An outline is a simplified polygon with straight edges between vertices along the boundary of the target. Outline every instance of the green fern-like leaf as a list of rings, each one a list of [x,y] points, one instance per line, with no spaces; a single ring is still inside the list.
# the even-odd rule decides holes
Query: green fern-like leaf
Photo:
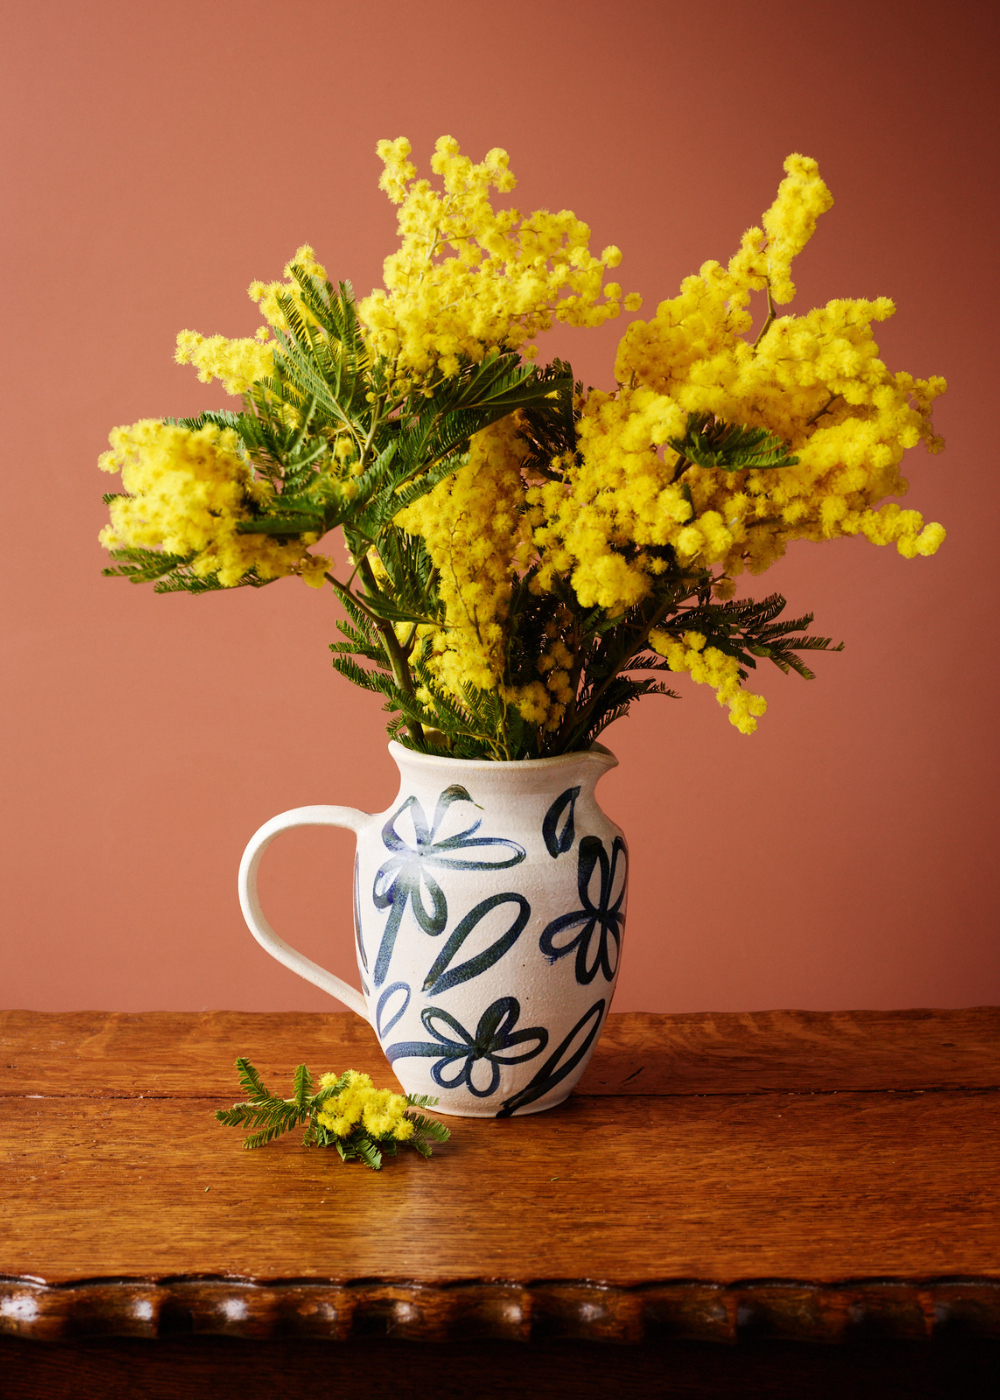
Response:
[[[382,1166],[382,1151],[370,1137],[363,1133],[351,1139],[351,1145],[357,1155],[371,1170],[378,1171]]]
[[[122,576],[135,583],[157,580],[188,563],[194,555],[180,555],[138,547],[121,547],[110,550],[110,558],[120,567],[107,567],[101,571],[106,576]]]
[[[767,429],[740,424],[729,424],[709,414],[690,414],[684,437],[669,440],[669,445],[688,462],[704,468],[715,468],[730,472],[748,469],[775,469],[797,464],[798,458],[790,455],[781,439]]]
[[[414,1123],[416,1132],[439,1143],[447,1142],[451,1136],[450,1129],[436,1120],[428,1118],[420,1113],[409,1115]],[[432,1099],[431,1103],[437,1101]]]
[[[240,1083],[249,1100],[255,1102],[269,1102],[273,1097],[263,1083],[257,1070],[247,1058],[241,1056],[235,1061]]]
[[[705,634],[708,644],[739,660],[741,679],[746,679],[748,670],[756,668],[757,658],[770,660],[786,674],[792,669],[805,679],[815,679],[814,673],[797,654],[802,651],[843,651],[843,642],[833,646],[832,639],[805,633],[804,629],[813,622],[813,614],[806,614],[792,619],[778,620],[786,605],[785,598],[775,592],[761,600],[730,600],[722,603],[706,602],[679,611],[664,629],[680,637],[685,631],[692,630]]]
[[[305,1064],[300,1064],[295,1071],[294,1080],[294,1102],[296,1110],[300,1113],[305,1113],[310,1105],[310,1092],[312,1088],[312,1078]]]
[[[385,693],[383,682],[385,678],[378,673],[363,668],[348,657],[333,656],[332,662],[333,668],[354,684],[361,688],[377,693]]]
[[[243,1144],[244,1150],[253,1150],[261,1147],[281,1136],[289,1129],[284,1122],[278,1122],[246,1138]]]

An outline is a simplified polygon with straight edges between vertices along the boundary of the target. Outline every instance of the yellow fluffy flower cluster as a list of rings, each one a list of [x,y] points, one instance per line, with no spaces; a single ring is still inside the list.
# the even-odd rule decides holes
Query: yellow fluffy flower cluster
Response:
[[[175,361],[180,364],[193,364],[198,370],[198,377],[204,384],[219,378],[228,394],[238,396],[248,392],[256,381],[273,373],[273,345],[266,342],[267,328],[263,326],[255,338],[228,339],[220,335],[206,337],[197,332],[185,329],[178,334]]]
[[[580,604],[615,615],[646,600],[667,570],[714,571],[717,597],[729,597],[740,572],[760,573],[779,558],[793,538],[820,540],[860,533],[878,545],[893,542],[905,557],[936,552],[944,528],[883,499],[908,489],[899,469],[904,451],[922,441],[932,453],[944,446],[932,428],[930,410],[945,381],[890,373],[880,359],[871,326],[894,312],[890,300],[835,300],[802,316],[777,316],[773,307],[794,297],[791,267],[832,200],[813,160],[794,154],[762,228],[750,228],[727,267],[709,261],[647,322],[633,322],[618,347],[615,392],[591,391],[582,406],[576,453],[552,462],[552,479],[524,481],[516,441],[507,431],[491,430],[491,470],[470,467],[411,514],[406,527],[424,535],[442,572],[451,568],[446,629],[434,637],[442,681],[458,694],[461,684],[498,685],[509,571],[526,554],[523,521],[531,526],[539,592],[555,591],[569,580]],[[690,417],[767,430],[799,461],[779,468],[726,469],[698,466],[671,445],[684,439]],[[713,686],[737,729],[750,733],[766,702],[739,687],[738,664],[692,632],[679,641],[664,630],[649,639],[674,669]],[[545,728],[557,724],[569,673],[553,649],[538,665],[547,678],[515,696],[523,714]],[[490,534],[488,521],[502,477],[504,530],[514,501],[523,502],[507,552]],[[754,292],[767,294],[768,313],[754,342],[749,307]],[[386,157],[397,162],[392,188],[404,191],[413,171],[397,166],[407,152],[396,149]]]
[[[650,633],[650,644],[656,652],[665,657],[672,671],[676,673],[688,672],[695,682],[709,684],[715,688],[718,702],[730,709],[730,721],[741,733],[750,734],[756,729],[756,719],[766,711],[766,702],[763,697],[741,689],[738,661],[714,647],[706,646],[707,638],[698,632],[688,631],[680,641],[657,628]]]
[[[787,174],[761,229],[750,229],[727,269],[708,261],[649,322],[633,322],[620,344],[616,365],[617,392],[590,394],[579,428],[580,461],[569,467],[566,483],[545,483],[531,493],[537,542],[546,562],[542,582],[568,572],[581,603],[616,611],[648,596],[668,545],[681,568],[722,568],[721,597],[744,567],[757,574],[777,560],[793,538],[819,540],[859,533],[878,544],[894,542],[905,557],[935,552],[945,533],[939,524],[925,525],[919,513],[877,503],[908,488],[898,469],[904,450],[922,440],[933,453],[943,447],[930,422],[930,403],[945,389],[944,380],[890,374],[879,358],[870,324],[893,314],[891,301],[835,300],[800,317],[769,314],[754,344],[744,337],[752,324],[747,308],[752,291],[768,291],[769,304],[792,297],[791,262],[815,229],[816,217],[833,203],[813,161],[793,154],[785,163]],[[726,470],[693,466],[669,445],[683,437],[689,413],[765,429],[782,439],[799,463],[779,469]]]
[[[621,288],[615,283],[602,288],[605,270],[619,265],[621,253],[610,246],[598,258],[589,251],[590,229],[571,212],[536,211],[524,219],[517,210],[493,211],[489,189],[504,193],[515,187],[506,152],[494,148],[478,165],[462,155],[454,138],[439,138],[431,164],[445,187],[439,194],[426,179],[417,180],[407,139],[378,142],[378,152],[385,166],[380,185],[400,208],[398,222],[402,245],[384,263],[385,290],[376,290],[359,304],[359,314],[369,331],[374,352],[396,362],[399,378],[413,382],[457,373],[462,357],[479,363],[491,348],[519,348],[558,321],[576,325],[597,325],[621,312]],[[625,306],[636,310],[641,299],[630,293]],[[531,359],[535,347],[528,345],[523,352]]]
[[[306,548],[316,537],[304,536],[301,541],[282,543],[268,535],[238,532],[238,522],[253,518],[253,505],[265,501],[272,489],[266,481],[254,480],[252,469],[240,454],[238,435],[231,429],[208,425],[196,430],[147,418],[127,427],[115,428],[110,435],[111,450],[100,456],[99,467],[108,472],[121,471],[125,493],[110,502],[111,523],[101,531],[100,541],[107,549],[152,548],[183,557],[193,555],[191,570],[200,577],[215,575],[223,586],[235,586],[252,568],[262,580],[294,574],[321,588],[330,560],[309,554]]]
[[[894,312],[891,300],[838,300],[798,316],[775,311],[795,297],[792,267],[832,200],[813,160],[792,154],[774,202],[725,266],[710,260],[647,320],[633,322],[618,345],[613,392],[591,391],[580,403],[575,442],[565,422],[553,439],[542,414],[512,415],[474,435],[457,471],[396,517],[395,525],[422,538],[434,567],[441,620],[431,624],[397,624],[391,669],[403,680],[414,642],[435,683],[462,702],[477,690],[498,693],[539,729],[572,741],[577,687],[587,695],[590,622],[579,632],[580,613],[599,608],[611,626],[628,609],[648,604],[628,644],[655,649],[674,671],[713,686],[738,730],[752,733],[765,701],[739,688],[739,664],[682,623],[686,600],[711,587],[717,599],[731,598],[738,575],[768,569],[795,539],[823,540],[858,534],[910,557],[935,553],[945,530],[887,499],[905,494],[902,454],[917,443],[940,452],[930,413],[945,381],[888,372],[871,329]],[[400,245],[384,264],[384,284],[357,308],[367,345],[369,425],[306,418],[300,436],[315,434],[308,462],[328,461],[342,502],[354,501],[376,429],[386,433],[411,393],[433,395],[444,379],[502,349],[533,358],[535,337],[555,324],[598,325],[641,302],[604,277],[622,258],[617,247],[591,254],[589,228],[569,212],[494,210],[490,194],[514,189],[506,153],[497,147],[477,165],[443,136],[430,162],[440,188],[418,177],[406,139],[380,142],[381,187],[399,208]],[[234,431],[209,425],[195,430],[147,419],[115,430],[101,468],[121,472],[125,494],[114,499],[102,542],[108,549],[159,549],[225,586],[295,574],[320,587],[331,561],[308,553],[314,534],[290,539],[240,531],[272,498]],[[276,282],[254,282],[248,291],[266,321],[252,338],[233,339],[186,330],[178,335],[176,359],[240,396],[283,369],[277,333],[289,328],[281,299],[313,321],[291,266],[325,282],[326,271],[304,244]],[[362,1075],[326,1114],[338,1123],[390,1111]],[[712,465],[713,453],[755,431],[761,458],[786,464],[753,466],[751,455]],[[270,416],[298,424],[298,412],[282,390]],[[535,595],[517,617],[513,600],[527,573]],[[534,455],[543,440],[560,444],[551,463]],[[754,297],[768,305],[757,328],[751,312]],[[367,556],[384,584],[376,540]],[[433,697],[425,688],[417,697],[433,712]]]
[[[517,437],[517,419],[513,414],[472,437],[467,464],[395,517],[395,523],[412,534],[421,535],[438,575],[438,590],[447,618],[443,628],[421,627],[417,634],[433,636],[432,670],[445,686],[460,694],[462,685],[492,689],[504,666],[505,624],[515,574],[529,562],[530,538],[523,521],[523,489],[519,465],[528,449]]]
[[[375,1089],[369,1075],[351,1070],[347,1074],[348,1083],[338,1094],[327,1099],[317,1114],[317,1121],[329,1131],[340,1137],[348,1137],[360,1125],[375,1138],[391,1137],[399,1141],[405,1141],[413,1136],[415,1124],[405,1116],[408,1105],[405,1097],[388,1090]],[[339,1076],[328,1072],[319,1078],[320,1089],[327,1088],[336,1083]]]
[[[269,325],[277,329],[284,329],[287,323],[278,301],[279,294],[291,299],[300,315],[307,320],[313,320],[297,284],[292,277],[292,266],[297,265],[309,275],[323,281],[327,280],[326,268],[317,261],[313,248],[309,245],[302,245],[298,249],[294,258],[284,266],[284,280],[267,283],[255,280],[248,289],[249,298],[259,305],[261,311]]]
[[[227,339],[221,335],[207,337],[190,330],[183,330],[177,335],[176,363],[196,366],[201,382],[209,383],[218,378],[228,394],[239,396],[248,392],[255,382],[272,375],[274,370],[274,345],[269,328],[284,329],[287,322],[278,302],[279,294],[291,298],[305,319],[313,319],[291,274],[293,263],[313,276],[326,280],[326,270],[316,259],[312,246],[302,245],[284,269],[284,279],[268,283],[256,280],[247,289],[251,300],[258,304],[268,324],[259,328],[252,338]]]
[[[525,487],[521,468],[528,449],[519,432],[522,424],[515,413],[473,436],[467,463],[394,519],[397,526],[422,537],[438,576],[438,593],[445,610],[441,626],[419,625],[416,635],[432,639],[428,668],[444,689],[459,697],[466,688],[497,689],[506,665],[509,608],[514,580],[530,564],[534,549],[525,515]],[[554,633],[538,664],[541,679],[517,687],[500,686],[501,692],[532,723],[555,728],[570,697],[566,667],[572,660]]]

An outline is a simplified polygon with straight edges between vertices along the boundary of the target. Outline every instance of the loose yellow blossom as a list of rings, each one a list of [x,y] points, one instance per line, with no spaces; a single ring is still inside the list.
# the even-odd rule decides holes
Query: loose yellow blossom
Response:
[[[370,1075],[351,1070],[347,1072],[348,1083],[338,1094],[325,1100],[316,1116],[319,1123],[330,1132],[340,1137],[348,1137],[358,1126],[362,1126],[375,1137],[391,1137],[398,1141],[406,1141],[414,1135],[415,1124],[405,1116],[408,1105],[405,1097],[388,1090],[374,1089]],[[336,1083],[339,1077],[335,1074],[329,1073],[321,1076],[319,1081],[320,1089],[327,1088]]]
[[[101,531],[100,542],[109,549],[135,548],[157,549],[190,561],[191,572],[200,577],[215,576],[222,586],[236,586],[252,571],[263,580],[297,573],[315,587],[331,561],[307,553],[316,536],[303,536],[300,541],[283,543],[269,535],[238,532],[238,522],[253,519],[253,505],[266,499],[271,489],[267,482],[255,481],[251,467],[240,454],[237,433],[210,424],[196,430],[149,419],[111,431],[111,450],[102,455],[98,465],[107,472],[121,471],[125,493],[110,501],[111,524]]]

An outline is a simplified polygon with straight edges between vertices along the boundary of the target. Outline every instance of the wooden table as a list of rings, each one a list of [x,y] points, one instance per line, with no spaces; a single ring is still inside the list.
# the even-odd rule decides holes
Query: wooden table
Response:
[[[300,1059],[316,1072],[353,1066],[392,1084],[370,1029],[354,1017],[339,1015],[0,1013],[0,1397],[195,1399],[202,1396],[547,1397],[598,1395],[626,1385],[631,1396],[858,1397],[1000,1395],[1000,1008],[959,1011],[612,1016],[585,1080],[563,1108],[510,1121],[451,1119],[452,1139],[429,1163],[407,1153],[375,1174],[289,1137],[251,1154],[212,1114],[240,1097],[232,1061],[245,1053],[283,1094]]]

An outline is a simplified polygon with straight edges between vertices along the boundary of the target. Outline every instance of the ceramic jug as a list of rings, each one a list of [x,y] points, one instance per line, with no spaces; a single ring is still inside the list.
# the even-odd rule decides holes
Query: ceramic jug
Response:
[[[611,1004],[620,964],[626,905],[627,849],[621,830],[603,814],[595,799],[595,784],[618,760],[602,746],[554,758],[510,762],[468,761],[416,752],[394,742],[388,746],[400,772],[400,791],[388,810],[377,815],[339,806],[306,806],[283,813],[261,826],[245,849],[238,880],[245,919],[257,940],[283,964],[336,997],[370,1023],[405,1092],[437,1096],[440,1113],[500,1117],[541,1111],[564,1101],[586,1067]],[[355,865],[355,938],[362,993],[298,952],[276,934],[263,915],[257,892],[257,868],[267,846],[282,831],[307,824],[351,828],[358,838]]]

